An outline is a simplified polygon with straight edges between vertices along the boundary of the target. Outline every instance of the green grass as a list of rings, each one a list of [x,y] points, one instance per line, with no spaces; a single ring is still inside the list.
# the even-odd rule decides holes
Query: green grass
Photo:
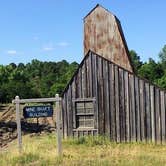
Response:
[[[17,148],[17,142],[16,140],[11,143],[7,149],[1,150],[0,155],[0,165],[3,166],[12,165],[10,166],[33,165],[39,165],[43,166],[54,165],[74,166],[72,165],[79,166],[105,166],[109,165],[114,166],[114,165],[125,166],[139,166],[143,165],[148,166],[162,166],[166,165],[166,146],[162,145],[156,145],[149,143],[119,143],[119,144],[111,142],[107,138],[101,137],[88,137],[84,138],[82,137],[78,139],[71,139],[63,140],[63,153],[61,157],[57,157],[56,146],[56,142],[55,135],[51,134],[47,135],[46,134],[41,136],[32,136],[34,137],[26,136],[23,137],[23,150],[22,154],[19,154]]]

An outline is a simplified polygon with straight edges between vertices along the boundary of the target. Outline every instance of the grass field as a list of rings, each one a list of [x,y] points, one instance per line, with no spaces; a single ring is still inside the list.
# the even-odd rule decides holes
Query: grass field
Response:
[[[115,166],[113,165],[128,166],[153,166],[151,165],[157,166],[161,166],[166,165],[166,146],[142,143],[122,143],[118,144],[110,142],[107,138],[97,137],[94,138],[90,137],[84,138],[63,140],[63,155],[60,157],[57,156],[56,151],[56,140],[54,134],[45,135],[29,137],[28,135],[23,137],[23,146],[24,146],[22,154],[20,156],[17,150],[17,142],[16,140],[11,143],[7,149],[1,150],[0,155],[0,166],[21,165],[41,165],[45,166],[52,165],[77,166],[85,166],[89,165],[98,166],[104,166],[108,165]]]

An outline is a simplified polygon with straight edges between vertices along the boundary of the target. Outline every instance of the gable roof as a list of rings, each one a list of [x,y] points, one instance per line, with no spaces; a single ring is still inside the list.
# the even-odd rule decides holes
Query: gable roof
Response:
[[[89,16],[96,8],[100,7],[104,9],[106,11],[114,16],[115,16],[112,12],[102,6],[103,5],[97,4],[87,15],[82,19],[85,20],[87,16]]]

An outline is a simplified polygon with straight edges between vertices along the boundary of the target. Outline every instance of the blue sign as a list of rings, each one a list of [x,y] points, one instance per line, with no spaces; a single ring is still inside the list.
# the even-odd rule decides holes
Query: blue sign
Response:
[[[43,105],[41,106],[27,106],[23,108],[23,114],[24,118],[32,118],[47,117],[52,117],[53,115],[53,106],[49,105]]]

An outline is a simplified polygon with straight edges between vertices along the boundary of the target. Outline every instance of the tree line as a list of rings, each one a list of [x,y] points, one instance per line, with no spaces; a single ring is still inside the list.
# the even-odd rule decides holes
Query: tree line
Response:
[[[163,89],[166,89],[166,45],[164,45],[164,46],[158,55],[158,59],[160,59],[156,62],[153,58],[149,58],[147,62],[142,62],[140,58],[137,53],[133,50],[130,51],[131,60],[133,64],[135,72],[137,75],[148,80],[152,83],[158,86]]]
[[[32,98],[49,97],[53,97],[57,93],[61,94],[63,91],[67,83],[71,78],[73,74],[76,70],[78,66],[77,62],[70,63],[65,60],[58,62],[43,62],[35,59],[30,62],[26,64],[20,63],[17,66],[15,63],[11,63],[5,66],[0,64],[0,103],[9,103],[17,94],[22,98]],[[134,68],[135,72],[137,75],[146,79],[162,88],[166,88],[166,44],[162,49],[158,56],[160,60],[157,62],[151,58],[146,62],[142,62],[139,55],[133,50],[129,51]]]
[[[22,98],[32,98],[49,97],[53,97],[57,93],[61,94],[64,88],[78,66],[78,63],[74,62],[73,63],[69,63],[65,60],[63,60],[59,62],[43,62],[35,59],[35,60],[30,61],[32,62],[26,64],[20,63],[17,65],[14,63],[4,66],[5,65],[0,65],[0,103],[8,103],[17,95],[19,95],[21,99]]]

